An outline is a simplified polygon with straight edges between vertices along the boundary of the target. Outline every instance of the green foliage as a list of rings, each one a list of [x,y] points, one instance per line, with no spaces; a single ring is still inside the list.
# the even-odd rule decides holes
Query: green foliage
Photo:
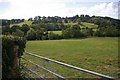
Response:
[[[75,25],[71,26],[71,27],[64,30],[62,30],[62,34],[63,38],[66,38],[64,39],[69,38],[79,38],[85,36],[80,32],[80,28],[79,25]]]
[[[40,40],[45,40],[49,37],[47,37],[48,33],[44,28],[34,28],[36,29],[31,28],[30,29],[27,33],[26,38],[29,40],[37,40],[35,39]]]
[[[110,26],[106,26],[108,27],[100,27],[94,34],[95,36],[104,37],[115,37],[120,36],[120,31],[114,27]]]
[[[81,31],[84,35],[84,36],[88,37],[86,36],[93,36],[93,29],[91,28],[85,28],[87,29],[82,29]]]
[[[34,29],[30,28],[30,29],[27,33],[26,38],[29,40],[35,40],[36,38],[36,33]]]
[[[27,32],[30,28],[27,24],[23,24],[21,28],[21,29],[24,33],[26,36]]]
[[[20,31],[22,30],[16,29],[16,31],[12,33],[12,35],[17,36],[24,37],[24,32]]]
[[[9,35],[3,35],[1,36],[0,37],[1,39],[2,37],[2,67],[3,65],[2,70],[3,74],[2,72],[2,77],[5,78],[12,77],[14,73],[15,74],[18,74],[16,73],[11,72],[13,71],[17,71],[18,69],[18,68],[14,66],[18,64],[19,63],[15,63],[16,59],[22,56],[23,54],[26,42],[26,39],[22,37],[15,36]],[[19,76],[15,76],[13,77],[17,77]],[[18,46],[18,48],[15,47]]]
[[[17,31],[15,30],[20,29],[20,26],[16,25],[13,25],[10,30],[11,30],[11,33]]]
[[[9,49],[9,48],[14,46],[12,45],[18,45],[19,46],[19,50],[18,51],[20,54],[21,56],[23,52],[25,47],[26,41],[26,39],[22,37],[15,36],[9,35],[4,35],[0,37],[2,38],[2,40],[3,52],[5,48],[6,49]],[[11,52],[10,54],[12,54]],[[6,51],[7,51],[8,50],[6,50]]]
[[[47,39],[47,35],[48,33],[44,28],[40,28],[36,30],[36,39],[39,40]]]
[[[72,17],[68,17],[62,18],[58,16],[50,17],[51,16],[47,17],[43,16],[44,17],[39,16],[35,16],[34,20],[31,20],[31,17],[29,21],[22,19],[23,20],[19,19],[5,20],[3,20],[3,25],[4,25],[2,34],[8,35],[16,32],[17,28],[18,29],[24,32],[24,36],[26,37],[26,36],[28,37],[27,33],[31,27],[32,28],[35,30],[36,34],[36,36],[33,36],[35,37],[31,39],[36,39],[40,40],[44,39],[48,39],[47,31],[53,31],[54,34],[54,31],[62,31],[63,33],[63,38],[75,38],[84,36],[88,37],[86,36],[93,36],[93,30],[94,32],[94,36],[110,36],[108,37],[120,36],[119,29],[120,31],[120,25],[119,27],[120,21],[120,20],[111,18],[110,17],[106,17],[94,16],[90,17],[89,15],[76,15]],[[75,25],[79,26],[82,30],[81,29],[80,32],[78,27],[78,30],[77,30],[71,27]],[[12,24],[12,27],[10,23],[14,23],[16,24],[14,25]],[[46,30],[42,30],[43,27]],[[9,25],[9,23],[10,24],[10,28]]]

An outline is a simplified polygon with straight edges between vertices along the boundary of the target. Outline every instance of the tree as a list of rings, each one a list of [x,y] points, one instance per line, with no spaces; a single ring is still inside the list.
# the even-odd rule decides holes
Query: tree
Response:
[[[36,33],[34,29],[30,28],[30,29],[27,33],[26,38],[29,40],[35,40],[36,38]]]
[[[10,25],[10,20],[2,20],[4,19],[0,20],[1,23],[2,21],[2,26],[6,26]]]
[[[95,36],[104,37],[116,37],[120,36],[120,34],[119,30],[112,26],[108,26],[104,27],[100,27],[94,34]]]
[[[24,35],[26,35],[28,30],[31,28],[26,24],[23,24],[21,28],[21,29],[24,33]]]
[[[62,34],[63,38],[76,38],[83,37],[83,35],[80,31],[80,29],[79,25],[75,25],[71,26],[71,27],[64,30],[62,30]]]
[[[16,31],[12,33],[13,35],[23,37],[24,36],[24,32],[20,31],[22,30],[16,29]]]
[[[20,26],[18,25],[13,25],[11,28],[11,33],[14,32],[18,29],[20,30]]]
[[[93,36],[93,29],[91,28],[87,28],[80,31],[85,35],[83,36]]]
[[[53,40],[60,39],[60,36],[57,34],[55,34],[51,31],[48,35],[49,40]]]
[[[62,31],[62,37],[66,39],[71,38],[71,35],[69,34],[70,32],[68,27],[67,29],[63,30]]]
[[[58,19],[57,23],[58,23],[62,24],[62,22],[63,24],[62,19]]]
[[[36,39],[38,40],[42,40],[42,36],[44,35],[44,29],[42,28],[37,30],[36,31]]]
[[[33,18],[29,18],[28,21],[33,21]]]

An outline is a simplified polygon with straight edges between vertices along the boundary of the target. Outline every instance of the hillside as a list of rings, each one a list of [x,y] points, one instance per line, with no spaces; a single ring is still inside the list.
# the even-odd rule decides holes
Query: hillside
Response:
[[[80,27],[82,28],[86,28],[86,27],[90,28],[94,28],[94,29],[98,27],[99,26],[93,23],[83,22],[82,21]],[[31,26],[33,21],[32,21],[24,20],[26,21],[16,24],[10,24],[10,27],[14,26],[12,25],[16,25],[23,26],[21,25],[26,24],[30,26]],[[78,23],[69,22],[71,23],[64,23],[64,25],[74,25]]]
[[[19,25],[20,27],[24,24],[26,24],[30,26],[31,24],[32,26],[32,21],[24,20],[26,21],[16,24],[10,24],[10,28],[11,27],[14,25]]]
[[[81,22],[80,28],[84,28],[88,27],[89,28],[93,28],[95,29],[99,26],[93,23],[85,22]],[[64,25],[76,25],[78,23],[69,22],[71,23],[64,23]]]
[[[14,34],[18,36],[19,35],[18,32],[22,33],[20,34],[25,34],[24,37],[25,37],[29,40],[33,40],[37,39],[39,40],[46,39],[44,40],[53,39],[59,39],[76,38],[89,37],[93,36],[102,37],[116,37],[120,36],[119,29],[120,31],[120,27],[119,25],[120,21],[119,19],[115,19],[108,17],[93,16],[91,17],[87,15],[82,16],[75,15],[77,16],[69,17],[65,17],[67,18],[56,16],[52,17],[48,17],[42,16],[44,17],[37,16],[33,18],[27,20],[21,19],[20,19],[2,20],[2,25],[5,26],[3,30],[3,34]],[[49,35],[49,33],[50,31],[52,31],[54,32]],[[17,26],[11,27],[14,25],[19,25]],[[55,34],[59,34],[59,35],[55,35]],[[26,24],[28,25],[24,25],[23,24]],[[19,28],[19,31],[15,31],[18,30]],[[22,24],[23,26],[21,28]],[[61,33],[63,35],[60,35]],[[62,33],[60,32],[63,31]],[[11,26],[8,26],[9,25]]]

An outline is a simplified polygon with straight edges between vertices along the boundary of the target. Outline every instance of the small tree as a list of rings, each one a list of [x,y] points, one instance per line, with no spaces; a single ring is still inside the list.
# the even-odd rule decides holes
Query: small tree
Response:
[[[27,24],[23,24],[21,28],[21,29],[24,33],[26,36],[27,32],[30,28]]]
[[[20,31],[22,30],[16,29],[16,31],[12,33],[13,35],[23,37],[24,36],[24,32]]]
[[[20,29],[20,26],[18,25],[13,25],[11,28],[11,33],[16,31],[16,29]]]
[[[91,28],[87,28],[80,31],[85,35],[83,36],[93,36],[93,29]]]
[[[35,40],[36,38],[36,33],[34,29],[30,28],[30,29],[27,33],[26,38],[29,40]]]
[[[79,25],[75,25],[71,26],[71,27],[64,30],[62,30],[62,34],[63,38],[76,38],[83,37],[83,35],[80,31],[80,29]]]

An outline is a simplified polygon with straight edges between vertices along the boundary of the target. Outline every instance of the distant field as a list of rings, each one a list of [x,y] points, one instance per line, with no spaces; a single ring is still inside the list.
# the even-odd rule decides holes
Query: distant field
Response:
[[[61,35],[62,33],[62,31],[48,31],[48,33],[53,32],[55,34]]]
[[[108,38],[110,37],[102,38],[97,38],[97,37],[95,38],[78,39],[62,40],[52,40],[34,41],[28,41],[26,47],[26,51],[33,53],[50,58],[60,61],[83,68],[94,71],[108,75],[112,76],[117,77],[118,63],[118,39],[116,38]],[[61,73],[65,72],[69,77],[73,77],[73,72],[70,71],[72,70],[58,69],[64,72],[59,72]],[[30,59],[38,62],[38,60],[33,58],[31,58],[27,56],[24,57],[28,57]],[[80,74],[76,74],[75,77],[78,77],[79,75]],[[87,76],[83,75],[81,76],[85,77]]]
[[[95,29],[99,26],[92,23],[82,22],[80,23],[82,24],[81,28],[86,28],[84,27],[93,28]]]
[[[71,23],[64,23],[64,25],[74,25],[78,23],[69,22]]]
[[[82,22],[80,23],[83,24],[79,26],[82,28],[87,28],[85,27],[92,28],[96,29],[96,28],[99,26],[92,23]],[[16,24],[11,24],[10,27],[14,25],[16,25],[23,26],[21,25],[26,24],[30,26],[30,24],[31,26],[33,21],[31,21],[25,20],[24,22]],[[74,23],[70,22],[72,23],[64,23],[64,25],[74,25],[78,23]],[[54,33],[59,34],[61,34],[61,31],[54,31]]]
[[[99,26],[92,23],[82,22],[80,23],[83,24],[79,26],[82,28],[87,28],[85,27],[92,28],[96,29],[96,28]],[[70,22],[72,23],[63,23],[66,25],[74,25],[78,23],[74,23]]]
[[[89,28],[93,28],[93,31],[97,31],[96,30],[98,26],[99,25],[92,24],[94,23],[81,22],[82,25],[80,25],[80,28],[84,28],[88,27]],[[62,31],[52,31],[53,33],[61,35],[62,33]],[[66,25],[74,25],[78,23],[74,23],[70,22],[72,23],[63,23]],[[48,33],[50,32],[49,30]]]
[[[26,21],[16,24],[11,24],[10,27],[14,26],[12,25],[16,25],[23,26],[21,25],[26,24],[30,26],[31,24],[32,26],[32,21],[24,20]]]

